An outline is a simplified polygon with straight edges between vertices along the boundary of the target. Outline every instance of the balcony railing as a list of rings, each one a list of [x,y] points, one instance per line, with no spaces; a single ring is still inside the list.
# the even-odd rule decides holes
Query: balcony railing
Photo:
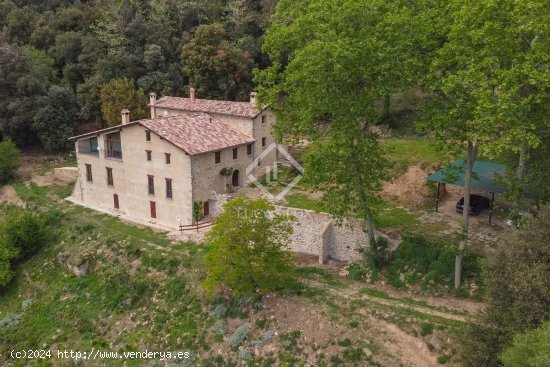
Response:
[[[99,150],[84,146],[79,146],[78,149],[79,154],[84,154],[88,155],[99,156]]]
[[[107,158],[111,158],[122,159],[122,151],[118,150],[106,150],[105,153],[105,157]]]

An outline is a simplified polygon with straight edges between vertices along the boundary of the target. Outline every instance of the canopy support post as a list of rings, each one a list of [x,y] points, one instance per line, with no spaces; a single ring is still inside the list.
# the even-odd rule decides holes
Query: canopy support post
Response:
[[[436,212],[438,212],[439,203],[440,197],[440,188],[441,182],[438,182],[437,189],[436,207]]]
[[[489,224],[493,223],[492,222],[492,220],[494,204],[495,193],[493,192],[491,192],[491,198],[490,209]]]

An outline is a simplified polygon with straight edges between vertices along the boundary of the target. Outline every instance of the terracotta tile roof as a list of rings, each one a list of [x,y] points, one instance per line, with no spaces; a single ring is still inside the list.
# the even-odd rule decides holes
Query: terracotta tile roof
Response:
[[[156,101],[155,107],[173,109],[194,112],[200,112],[252,118],[258,115],[262,110],[253,105],[249,102],[242,102],[224,101],[200,99],[191,100],[190,98],[164,96]]]
[[[219,120],[206,114],[186,114],[177,116],[139,120],[132,122],[142,125],[191,155],[195,155],[228,148],[240,145],[252,143],[256,140],[252,137],[244,134],[219,121]]]

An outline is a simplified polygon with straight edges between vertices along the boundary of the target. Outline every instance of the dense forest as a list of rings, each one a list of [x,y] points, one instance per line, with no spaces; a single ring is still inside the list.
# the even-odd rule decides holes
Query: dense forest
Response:
[[[0,138],[11,138],[21,147],[42,147],[48,150],[67,149],[67,137],[87,123],[103,124],[116,123],[104,120],[102,109],[121,107],[111,97],[115,92],[120,101],[132,102],[143,107],[132,112],[132,119],[145,116],[146,94],[153,91],[160,95],[185,95],[190,85],[195,86],[199,97],[235,100],[244,100],[253,87],[252,72],[255,67],[264,68],[269,60],[261,51],[263,35],[277,0],[216,0],[210,1],[188,0],[184,1],[172,0],[51,0],[43,1],[21,0],[1,0],[0,6]]]

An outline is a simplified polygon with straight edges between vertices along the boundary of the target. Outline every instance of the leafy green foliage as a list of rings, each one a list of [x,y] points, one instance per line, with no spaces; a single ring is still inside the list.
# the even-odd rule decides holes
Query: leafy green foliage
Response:
[[[550,322],[546,322],[538,328],[525,333],[516,335],[513,340],[512,345],[501,354],[500,358],[504,367],[513,367],[517,366],[534,367],[544,367],[550,365]]]
[[[116,79],[104,85],[101,90],[101,108],[104,119],[108,126],[115,126],[121,124],[121,111],[125,109],[130,110],[130,119],[135,120],[147,117],[146,105],[147,105],[145,94],[141,88],[135,90],[134,82],[126,78],[121,79]]]
[[[19,166],[20,158],[20,152],[12,141],[4,141],[0,143],[0,183],[5,183],[14,178],[16,174],[16,171]]]
[[[197,26],[195,37],[183,45],[181,57],[183,74],[188,77],[190,84],[196,88],[199,95],[207,98],[222,99],[231,99],[246,100],[253,87],[251,81],[252,68],[255,62],[251,57],[250,53],[229,42],[224,25],[219,23]]]
[[[5,286],[13,278],[13,266],[19,261],[26,259],[46,244],[52,239],[53,232],[47,225],[43,217],[28,210],[14,207],[9,209],[7,213],[0,223],[0,287]]]
[[[436,242],[429,241],[424,238],[419,236],[405,238],[398,248],[393,254],[393,259],[388,268],[388,278],[393,285],[400,288],[408,284],[420,284],[424,286],[428,286],[432,283],[442,285],[451,285],[454,273],[453,263],[456,250],[449,246]],[[464,256],[464,278],[472,278],[479,272],[478,257],[468,251]],[[405,282],[401,282],[400,274],[404,274]]]
[[[292,228],[290,224],[293,218],[288,216],[275,214],[273,206],[263,199],[253,200],[243,197],[239,197],[226,203],[222,214],[216,219],[215,224],[207,236],[207,241],[212,248],[204,260],[209,275],[203,284],[207,292],[214,293],[227,291],[238,297],[245,296],[253,296],[257,294],[277,289],[289,283],[293,278],[292,256],[287,247],[289,243]]]
[[[46,96],[40,98],[39,102],[42,107],[35,112],[33,126],[44,148],[51,150],[59,150],[68,148],[71,144],[67,139],[74,134],[75,122],[77,118],[78,107],[75,96],[69,88],[56,86],[51,86]]]
[[[550,207],[546,206],[541,208],[538,218],[534,218],[526,222],[523,228],[515,230],[500,243],[495,253],[491,253],[483,266],[483,276],[487,299],[487,306],[484,312],[480,313],[472,325],[468,334],[463,340],[463,363],[467,366],[499,366],[498,356],[512,341],[512,335],[536,328],[550,317],[548,306],[550,299]]]

